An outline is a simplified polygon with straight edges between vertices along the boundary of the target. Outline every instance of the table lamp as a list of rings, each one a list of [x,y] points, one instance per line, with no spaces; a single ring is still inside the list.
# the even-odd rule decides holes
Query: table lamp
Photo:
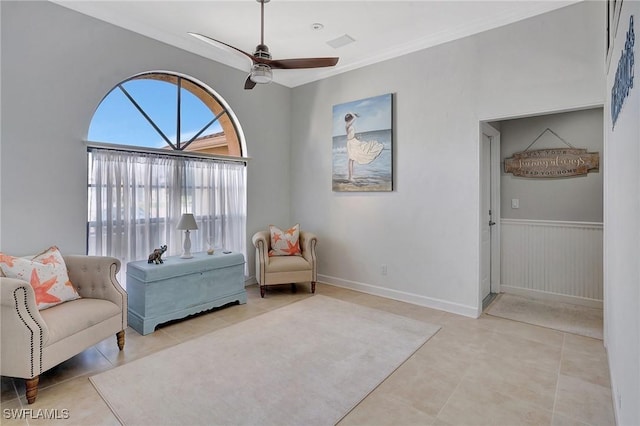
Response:
[[[177,227],[178,230],[185,230],[185,237],[183,247],[183,253],[180,257],[184,259],[188,259],[193,257],[190,251],[191,247],[190,230],[197,230],[198,228],[193,214],[186,213],[182,215]]]

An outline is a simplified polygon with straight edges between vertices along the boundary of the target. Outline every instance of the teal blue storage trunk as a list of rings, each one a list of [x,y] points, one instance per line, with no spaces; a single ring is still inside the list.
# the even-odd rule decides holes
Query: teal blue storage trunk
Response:
[[[244,286],[244,258],[242,254],[236,253],[207,255],[207,253],[194,253],[192,259],[183,259],[178,256],[167,257],[162,264],[149,264],[146,260],[130,262],[127,265],[128,321],[129,325],[141,334],[145,335],[154,331],[156,326],[163,323],[234,302],[241,304],[246,303],[246,292]]]

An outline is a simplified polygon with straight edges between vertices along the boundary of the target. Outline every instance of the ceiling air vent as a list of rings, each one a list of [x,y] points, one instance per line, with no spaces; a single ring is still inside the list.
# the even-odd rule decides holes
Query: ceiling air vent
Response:
[[[335,39],[328,41],[327,44],[336,49],[342,47],[355,41],[356,40],[347,34],[345,34]]]

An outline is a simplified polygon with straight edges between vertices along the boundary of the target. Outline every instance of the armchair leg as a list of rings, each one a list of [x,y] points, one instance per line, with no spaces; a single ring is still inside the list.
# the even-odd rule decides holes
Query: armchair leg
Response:
[[[34,378],[28,379],[25,380],[26,388],[26,397],[28,404],[33,404],[35,401],[37,396],[38,390],[39,376],[35,376]]]
[[[262,298],[264,298],[266,290],[266,286],[260,285],[260,293]]]
[[[122,351],[124,347],[125,341],[125,331],[123,330],[116,333],[117,343],[118,346],[120,351]]]
[[[311,291],[314,295],[315,294],[316,284],[315,280],[314,282],[313,280],[311,283]]]

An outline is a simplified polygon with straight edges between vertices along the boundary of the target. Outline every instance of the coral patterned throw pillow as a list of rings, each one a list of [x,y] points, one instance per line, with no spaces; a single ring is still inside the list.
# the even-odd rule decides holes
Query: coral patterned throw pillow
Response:
[[[81,298],[70,281],[64,260],[58,248],[54,246],[31,259],[16,257],[0,253],[0,269],[6,277],[20,279],[29,282],[34,290],[38,309],[42,310],[64,302]]]
[[[300,225],[296,223],[296,225],[284,231],[275,226],[270,225],[269,229],[270,229],[271,248],[269,251],[269,256],[290,256],[292,255],[301,256],[301,251],[299,241]]]

